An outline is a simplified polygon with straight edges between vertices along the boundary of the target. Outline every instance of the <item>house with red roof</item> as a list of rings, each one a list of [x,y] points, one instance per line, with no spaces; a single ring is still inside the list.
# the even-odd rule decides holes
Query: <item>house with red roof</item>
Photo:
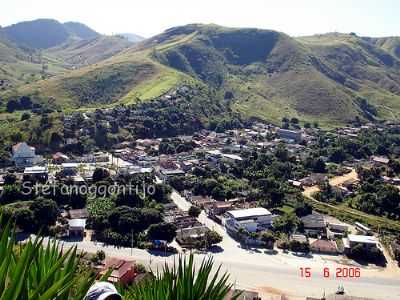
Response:
[[[128,285],[132,283],[135,279],[137,275],[135,261],[127,261],[122,259],[114,258],[108,258],[105,263],[104,266],[100,272],[100,276],[101,276],[108,272],[109,268],[113,270],[107,280],[112,283],[120,283],[124,285]]]

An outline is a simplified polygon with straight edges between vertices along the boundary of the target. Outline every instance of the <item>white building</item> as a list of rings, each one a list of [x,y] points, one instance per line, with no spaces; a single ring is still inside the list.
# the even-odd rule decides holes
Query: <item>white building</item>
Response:
[[[357,245],[362,245],[364,249],[368,250],[372,248],[375,248],[380,249],[378,240],[377,240],[375,236],[358,235],[350,234],[346,237],[348,238],[342,238],[345,251],[346,252],[350,251],[351,248]]]
[[[12,148],[12,159],[15,164],[16,167],[19,168],[32,167],[33,165],[40,164],[43,160],[41,156],[37,156],[35,153],[35,148],[30,146],[24,142],[16,144]]]
[[[86,224],[86,219],[70,219],[68,222],[69,227],[68,228],[68,235],[71,237],[83,237],[84,235]]]
[[[272,226],[273,216],[271,212],[264,208],[258,207],[260,208],[255,208],[236,210],[229,211],[226,213],[225,226],[228,232],[235,233],[241,228],[249,232],[254,232],[262,230],[268,228]]]
[[[302,141],[302,132],[293,130],[283,129],[279,128],[277,131],[278,136],[282,139],[288,140],[292,140],[296,142],[298,142]]]

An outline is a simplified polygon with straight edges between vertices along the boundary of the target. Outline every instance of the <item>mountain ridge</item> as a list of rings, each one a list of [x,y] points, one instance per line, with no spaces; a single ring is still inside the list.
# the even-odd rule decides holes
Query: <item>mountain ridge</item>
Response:
[[[104,84],[116,76],[121,76],[117,82],[121,85],[117,93],[112,92],[99,100],[98,105],[110,105],[143,101],[162,94],[171,88],[184,82],[193,81],[207,86],[218,93],[232,95],[227,99],[233,110],[249,118],[255,117],[266,121],[278,123],[283,117],[292,116],[308,122],[317,122],[330,125],[348,123],[357,118],[375,121],[398,118],[400,111],[400,61],[397,55],[397,38],[371,38],[359,37],[354,34],[330,34],[305,37],[292,37],[277,31],[252,28],[229,28],[216,25],[190,24],[168,29],[162,33],[133,45],[106,59],[79,71],[73,71],[38,84],[21,87],[18,93],[35,94],[39,101],[45,101],[53,96],[60,99],[60,106],[67,97],[72,106],[81,107],[82,103],[76,96],[70,95],[68,89],[73,89],[80,77],[84,81],[89,78],[91,83],[84,92],[89,101],[84,103],[96,106],[97,96],[103,89],[97,90],[95,78],[107,71],[110,77],[101,77]],[[139,69],[146,70],[146,76],[138,81],[136,77]],[[128,76],[133,78],[127,81],[121,79]],[[131,66],[120,69],[124,63]],[[68,85],[71,80],[74,84]]]

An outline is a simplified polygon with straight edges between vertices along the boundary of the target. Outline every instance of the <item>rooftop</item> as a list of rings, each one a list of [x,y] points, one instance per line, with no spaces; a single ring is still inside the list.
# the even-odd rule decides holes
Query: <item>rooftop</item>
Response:
[[[73,219],[69,220],[69,226],[72,227],[78,227],[85,228],[86,224],[86,219]]]
[[[24,173],[25,174],[34,174],[47,173],[47,171],[46,167],[36,166],[32,166],[34,167],[29,167],[25,168]]]
[[[261,207],[256,207],[258,208],[253,208],[236,210],[228,211],[228,213],[237,219],[240,218],[247,218],[263,216],[272,215],[271,212],[266,209]]]
[[[368,244],[376,244],[378,243],[377,239],[373,236],[356,235],[350,234],[348,236],[348,240],[352,242]]]

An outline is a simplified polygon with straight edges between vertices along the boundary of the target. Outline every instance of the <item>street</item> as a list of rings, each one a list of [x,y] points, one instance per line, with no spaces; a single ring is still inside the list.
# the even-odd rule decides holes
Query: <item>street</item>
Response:
[[[222,249],[213,253],[196,255],[195,259],[198,264],[207,255],[213,255],[216,265],[222,264],[222,270],[229,272],[231,281],[238,288],[254,289],[260,291],[266,297],[278,294],[283,294],[289,299],[303,299],[307,296],[321,297],[324,291],[328,294],[335,292],[341,283],[344,287],[346,292],[350,295],[368,297],[379,299],[400,299],[400,272],[396,270],[389,270],[378,268],[361,268],[361,277],[350,279],[344,278],[339,280],[334,277],[334,272],[337,267],[344,266],[339,262],[339,257],[318,255],[314,255],[310,257],[297,256],[293,254],[280,252],[271,254],[263,250],[255,249],[244,249],[226,233],[222,227],[211,220],[202,212],[198,219],[211,229],[215,230],[223,236],[223,241],[219,245]],[[90,241],[83,241],[79,242],[65,242],[66,246],[77,245],[78,249],[93,253],[99,250],[105,251],[107,257],[111,256],[132,259],[142,263],[153,270],[160,270],[164,263],[171,264],[178,256],[161,253],[151,253],[145,250],[108,246]],[[183,210],[188,210],[190,206],[189,202],[174,191],[171,196],[173,201]],[[310,267],[312,274],[311,278],[305,278],[300,276],[300,268]],[[323,277],[323,267],[328,267],[332,274],[328,279]]]

